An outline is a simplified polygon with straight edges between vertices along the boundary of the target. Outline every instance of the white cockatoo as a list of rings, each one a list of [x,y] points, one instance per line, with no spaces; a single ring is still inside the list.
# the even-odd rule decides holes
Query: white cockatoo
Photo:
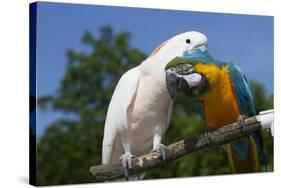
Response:
[[[175,36],[163,43],[154,50],[151,55],[138,66],[127,71],[120,79],[112,96],[108,109],[105,123],[103,143],[102,154],[102,164],[108,164],[117,160],[121,160],[125,171],[125,176],[128,176],[128,171],[132,166],[132,157],[143,155],[153,150],[158,154],[161,159],[165,160],[165,147],[161,142],[165,132],[169,124],[173,106],[173,95],[167,87],[167,82],[170,74],[165,73],[165,67],[170,61],[176,57],[181,57],[185,53],[191,53],[197,49],[204,51],[207,49],[207,37],[201,33],[192,31],[180,34]],[[200,81],[200,75],[194,73],[182,78],[191,86]],[[143,175],[138,177],[142,179]]]

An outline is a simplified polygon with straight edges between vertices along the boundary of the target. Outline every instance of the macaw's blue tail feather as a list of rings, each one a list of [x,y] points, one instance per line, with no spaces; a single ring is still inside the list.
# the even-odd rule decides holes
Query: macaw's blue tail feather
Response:
[[[261,163],[265,168],[267,171],[267,167],[268,163],[263,149],[263,140],[262,136],[261,131],[258,131],[254,133],[253,136],[254,139],[257,145],[257,151],[260,158],[260,161]]]
[[[249,147],[250,141],[247,137],[245,138],[243,138],[233,143],[231,143],[231,146],[235,153],[239,154],[240,158],[245,161],[247,160],[249,152],[248,154]]]
[[[259,151],[259,147],[260,143],[257,143],[257,137],[256,139],[258,133],[256,133],[252,135],[251,136],[242,138],[230,144],[228,144],[224,147],[227,153],[231,169],[233,173],[243,173],[256,172],[260,172],[261,170],[262,165],[266,167],[266,162],[265,158],[264,153]]]

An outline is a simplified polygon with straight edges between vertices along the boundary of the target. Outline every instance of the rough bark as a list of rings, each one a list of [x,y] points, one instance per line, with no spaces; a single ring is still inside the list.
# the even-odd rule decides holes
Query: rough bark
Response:
[[[139,156],[133,159],[133,167],[130,171],[130,175],[146,171],[160,166],[175,160],[181,157],[189,154],[198,150],[216,145],[222,145],[230,142],[261,129],[260,123],[255,116],[244,119],[244,126],[239,122],[233,123],[212,131],[205,132],[193,137],[187,138],[172,144],[167,147],[166,156],[166,161],[161,160],[154,152],[152,152],[142,156]],[[124,176],[124,171],[120,161],[116,161],[111,164],[94,166],[90,168],[91,174],[95,177],[97,181],[113,180]]]

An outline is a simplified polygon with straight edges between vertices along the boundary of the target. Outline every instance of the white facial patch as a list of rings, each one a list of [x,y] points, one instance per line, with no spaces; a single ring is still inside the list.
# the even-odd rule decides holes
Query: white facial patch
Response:
[[[184,78],[185,81],[189,84],[190,88],[196,87],[200,82],[202,78],[203,77],[199,74],[197,73],[193,73],[188,75],[183,75],[180,77]]]

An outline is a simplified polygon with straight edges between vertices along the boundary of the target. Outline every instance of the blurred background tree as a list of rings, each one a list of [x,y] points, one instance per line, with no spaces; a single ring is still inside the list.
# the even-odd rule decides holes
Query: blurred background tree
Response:
[[[115,87],[122,74],[131,68],[137,65],[144,60],[147,55],[139,49],[132,48],[129,43],[130,33],[124,32],[115,34],[110,26],[104,26],[100,28],[99,36],[93,36],[90,32],[86,31],[80,41],[91,49],[90,53],[77,52],[70,49],[67,52],[68,61],[65,74],[56,92],[50,96],[44,96],[38,99],[38,105],[43,110],[52,110],[64,112],[66,115],[63,119],[59,119],[54,122],[47,128],[42,137],[37,140],[37,177],[39,185],[47,185],[81,183],[96,182],[89,172],[89,166],[101,164],[101,156],[103,133],[103,129],[107,108]],[[223,174],[230,173],[227,160],[221,147],[212,147],[187,156],[181,159],[159,168],[147,172],[145,179],[210,175]],[[194,110],[188,100],[178,100],[175,106],[170,126],[164,140],[164,144],[169,144],[202,131],[204,127],[202,119]],[[273,95],[268,96],[263,85],[251,80],[251,88],[254,94],[255,98],[256,107],[258,111],[273,108]],[[269,133],[264,131],[265,145],[265,150],[269,163],[269,171],[273,171],[273,140]]]

